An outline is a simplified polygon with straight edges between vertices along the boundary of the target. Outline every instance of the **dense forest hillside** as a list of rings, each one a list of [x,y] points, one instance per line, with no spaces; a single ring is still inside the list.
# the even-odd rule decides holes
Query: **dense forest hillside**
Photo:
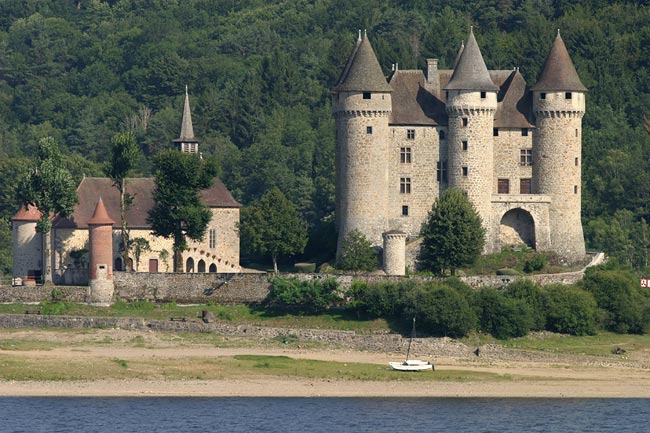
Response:
[[[221,165],[221,177],[239,201],[247,205],[278,186],[298,208],[308,222],[312,242],[305,255],[315,255],[316,247],[333,246],[334,158],[334,130],[328,96],[355,41],[358,29],[366,29],[387,76],[393,62],[403,68],[423,68],[425,57],[439,58],[442,67],[448,67],[472,24],[489,69],[519,68],[530,84],[535,81],[559,27],[582,81],[589,89],[584,127],[583,221],[589,247],[603,249],[637,268],[646,267],[650,258],[650,140],[643,127],[645,114],[650,115],[650,6],[641,1],[567,0],[415,0],[407,2],[372,0],[2,0],[0,8],[0,274],[11,271],[9,219],[16,210],[15,180],[25,169],[40,137],[53,136],[63,149],[68,164],[76,177],[101,175],[114,133],[135,130],[143,155],[137,174],[150,175],[152,155],[170,146],[179,133],[184,88],[189,85],[196,134],[203,152],[216,155]]]

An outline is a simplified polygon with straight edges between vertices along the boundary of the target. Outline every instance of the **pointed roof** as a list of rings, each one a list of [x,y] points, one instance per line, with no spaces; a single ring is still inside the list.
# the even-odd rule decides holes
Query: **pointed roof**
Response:
[[[336,92],[360,91],[391,92],[392,88],[387,82],[376,56],[366,34],[362,39],[360,36],[340,78],[338,83],[333,90]]]
[[[12,217],[12,221],[32,221],[32,222],[40,220],[42,214],[35,206],[31,205],[22,205],[16,214]]]
[[[183,115],[182,120],[180,137],[173,142],[196,142],[194,135],[193,126],[189,101],[188,86],[186,85],[185,91],[185,95]]]
[[[472,27],[467,43],[462,51],[460,58],[452,76],[449,82],[444,90],[465,90],[498,91],[497,86],[492,82],[480,50],[475,38]]]
[[[558,33],[545,63],[544,68],[536,84],[531,87],[532,91],[587,91],[587,89],[582,83],[579,77],[558,30]]]
[[[451,69],[456,69],[457,66],[459,62],[461,56],[464,50],[465,46],[464,41],[461,41],[461,45],[459,49],[452,65]]]
[[[93,214],[90,220],[87,221],[88,225],[113,225],[114,221],[110,218],[104,205],[101,195],[98,201]]]

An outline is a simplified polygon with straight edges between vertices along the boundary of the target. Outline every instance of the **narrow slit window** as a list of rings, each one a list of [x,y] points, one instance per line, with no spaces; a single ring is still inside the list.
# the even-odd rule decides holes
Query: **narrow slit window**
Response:
[[[486,93],[485,91],[481,91],[480,94],[480,98],[482,99],[486,99]]]
[[[493,136],[499,136],[499,129],[497,128],[493,128]]]
[[[370,135],[373,133],[373,129],[372,126],[367,126],[366,128],[366,132],[369,136]]]
[[[407,205],[403,205],[402,208],[402,216],[408,216],[409,214],[409,206]]]
[[[576,185],[574,185],[574,194],[577,194],[578,192],[578,186]]]
[[[579,164],[579,158],[576,157],[575,160],[575,166],[578,166]]]
[[[468,167],[464,166],[463,168],[462,166],[462,175],[466,177],[467,175],[468,177]]]
[[[468,149],[468,144],[467,140],[463,140],[462,143],[462,149],[465,151],[469,150]]]
[[[462,125],[463,127],[467,127],[468,125],[468,118],[462,118]]]
[[[439,139],[441,140],[445,140],[446,138],[446,134],[444,130],[439,130]]]

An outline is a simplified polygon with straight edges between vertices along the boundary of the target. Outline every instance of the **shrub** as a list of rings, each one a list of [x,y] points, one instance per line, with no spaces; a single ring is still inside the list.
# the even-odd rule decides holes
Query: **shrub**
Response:
[[[404,282],[399,284],[387,282],[368,284],[359,282],[355,282],[348,292],[351,307],[359,311],[374,317],[382,317],[386,318],[398,316],[401,310],[403,294],[414,283],[408,282]]]
[[[265,302],[270,305],[296,308],[303,311],[311,313],[320,312],[325,310],[336,302],[339,298],[336,293],[337,285],[335,279],[317,280],[301,281],[296,278],[276,278],[272,280],[272,286],[271,291]]]
[[[507,297],[495,289],[487,288],[479,291],[476,297],[476,301],[479,319],[479,325],[482,330],[491,334],[498,339],[505,339],[513,337],[519,337],[528,334],[533,324],[530,307],[522,300]]]
[[[536,254],[531,257],[525,261],[523,268],[524,272],[529,273],[542,270],[547,264],[547,260],[546,256],[540,254]]]
[[[596,328],[596,313],[597,311],[596,302],[592,294],[573,286],[554,285],[544,286],[544,302],[546,313],[546,329],[553,332],[566,333],[580,336],[587,335],[594,335]]]
[[[366,237],[359,230],[351,230],[345,239],[341,247],[341,253],[336,265],[338,269],[352,271],[372,271],[378,269],[378,254]]]
[[[465,298],[452,288],[441,284],[426,284],[418,287],[406,294],[402,316],[407,317],[416,317],[419,329],[431,334],[439,336],[463,337],[476,328],[476,316]]]
[[[39,308],[41,312],[41,314],[46,315],[62,315],[66,313],[70,306],[71,305],[63,301],[47,302],[44,301],[39,304]]]
[[[504,294],[510,298],[522,301],[528,306],[531,320],[531,329],[536,330],[540,330],[544,329],[545,325],[544,298],[542,290],[537,284],[529,280],[521,280],[510,283],[506,286]]]
[[[604,328],[613,332],[643,334],[648,328],[649,320],[648,313],[648,301],[641,291],[638,281],[631,272],[619,269],[607,269],[589,268],[586,273],[581,286],[594,295],[599,308],[604,311]]]

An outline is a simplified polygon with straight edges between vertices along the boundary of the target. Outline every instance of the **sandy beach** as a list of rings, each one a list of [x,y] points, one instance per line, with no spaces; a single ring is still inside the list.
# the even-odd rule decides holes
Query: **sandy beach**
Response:
[[[604,359],[577,358],[573,356],[538,356],[534,353],[511,354],[507,351],[492,350],[482,352],[480,357],[457,356],[433,357],[436,371],[427,373],[405,373],[409,380],[401,380],[401,376],[389,381],[288,377],[249,374],[244,376],[202,379],[168,376],[153,377],[149,372],[139,379],[137,372],[123,377],[99,378],[91,380],[52,380],[40,381],[3,379],[0,383],[0,396],[172,396],[195,397],[223,396],[332,397],[585,397],[625,397],[650,398],[650,371],[647,367],[645,352],[620,362]],[[284,356],[289,358],[339,362],[343,365],[365,363],[383,370],[389,360],[401,359],[402,354],[341,348],[313,348],[273,346],[265,342],[232,339],[226,347],[162,338],[158,334],[144,331],[94,330],[83,333],[19,330],[0,330],[0,341],[23,341],[49,342],[51,347],[24,347],[0,350],[0,368],[22,362],[32,365],[82,365],[100,368],[119,360],[133,370],[132,365],[163,363],[175,366],[196,363],[199,370],[210,360],[228,359],[238,355]],[[504,378],[500,380],[435,380],[435,376],[456,371],[489,373]],[[421,375],[434,375],[434,379],[420,380]],[[136,340],[139,345],[127,344]]]

